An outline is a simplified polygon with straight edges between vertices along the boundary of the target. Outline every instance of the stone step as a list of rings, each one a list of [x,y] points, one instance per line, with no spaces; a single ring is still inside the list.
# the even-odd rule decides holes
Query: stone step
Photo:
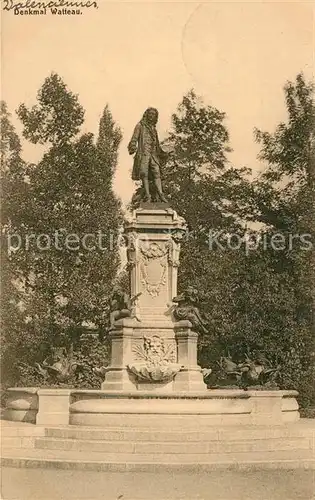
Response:
[[[35,439],[37,437],[45,435],[45,428],[38,426],[21,422],[13,422],[1,421],[1,443],[3,447],[10,448],[28,448],[34,447]]]
[[[124,429],[126,430],[112,428],[106,429],[102,428],[65,426],[66,427],[52,427],[46,428],[45,436],[50,437],[67,439],[117,441],[128,441],[179,442],[233,441],[281,438],[315,437],[315,426],[295,425],[289,425],[285,426],[271,426],[265,427],[251,426],[232,428],[234,427],[192,431],[184,431],[178,428],[177,429],[167,430],[148,429],[144,430],[140,429]]]
[[[289,469],[304,468],[315,469],[315,462],[313,453],[309,450],[294,450],[289,452],[275,451],[256,453],[236,453],[232,455],[222,453],[214,455],[208,454],[146,454],[122,453],[118,457],[117,453],[90,453],[73,451],[33,449],[25,450],[8,449],[4,448],[2,451],[1,466],[18,467],[47,468],[75,470],[112,471],[139,471],[178,470],[197,471],[219,469],[247,469],[251,470],[267,468],[278,469]]]
[[[10,448],[34,448],[35,446],[35,437],[31,436],[5,436],[1,438],[1,444],[3,447]]]
[[[123,453],[148,454],[211,454],[249,452],[279,451],[308,450],[311,448],[311,440],[307,438],[278,438],[224,442],[220,441],[199,442],[149,442],[117,441],[65,439],[63,438],[44,438],[35,438],[35,448],[39,449],[56,450],[69,450],[86,452]]]
[[[5,437],[14,436],[45,436],[45,427],[41,426],[36,426],[36,425],[23,422],[14,422],[2,420],[1,423],[1,438]]]

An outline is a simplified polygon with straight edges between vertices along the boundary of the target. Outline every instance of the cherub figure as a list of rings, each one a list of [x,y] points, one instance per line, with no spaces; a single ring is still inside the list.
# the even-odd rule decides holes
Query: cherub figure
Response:
[[[198,290],[191,286],[188,286],[184,292],[173,299],[173,303],[177,304],[173,308],[173,313],[175,320],[179,321],[184,320],[189,320],[194,327],[199,327],[203,332],[207,332],[205,325],[200,313],[198,306],[199,301],[199,297]]]
[[[123,291],[121,287],[115,285],[110,301],[110,328],[114,328],[115,324],[118,319],[127,318],[127,317],[132,318],[136,317],[135,312],[134,306],[137,299],[141,294],[141,292],[131,298],[128,294]]]

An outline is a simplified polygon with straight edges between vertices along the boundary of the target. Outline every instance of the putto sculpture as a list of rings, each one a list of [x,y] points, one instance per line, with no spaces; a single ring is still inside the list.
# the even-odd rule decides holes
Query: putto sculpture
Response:
[[[207,332],[204,321],[200,313],[198,305],[199,303],[199,295],[198,290],[191,286],[188,286],[181,294],[177,296],[172,299],[174,304],[172,310],[174,318],[177,321],[187,320],[191,322],[193,327],[199,328],[205,333]]]
[[[114,328],[115,323],[118,319],[127,318],[136,318],[135,308],[135,304],[137,299],[141,294],[141,292],[134,296],[135,297],[131,297],[125,292],[124,292],[120,286],[115,286],[112,294],[110,300],[110,315],[109,320],[110,324],[110,328]]]
[[[161,173],[161,168],[168,158],[169,154],[162,149],[159,142],[156,126],[158,119],[158,113],[157,109],[150,107],[145,111],[141,120],[136,126],[128,146],[129,154],[134,155],[134,161],[132,175],[132,180],[141,180],[144,194],[144,201],[150,202],[155,201],[167,202],[162,190]],[[149,189],[151,180],[153,184],[153,189]]]

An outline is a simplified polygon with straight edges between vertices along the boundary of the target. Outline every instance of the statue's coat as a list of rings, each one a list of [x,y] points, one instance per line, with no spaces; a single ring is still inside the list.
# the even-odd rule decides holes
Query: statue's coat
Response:
[[[150,160],[157,164],[160,168],[165,162],[167,155],[162,149],[160,145],[156,128],[147,124],[145,120],[141,120],[136,126],[128,146],[128,149],[131,154],[136,151],[134,159],[132,174],[132,180],[141,180],[141,170]],[[152,141],[155,144],[152,151]]]

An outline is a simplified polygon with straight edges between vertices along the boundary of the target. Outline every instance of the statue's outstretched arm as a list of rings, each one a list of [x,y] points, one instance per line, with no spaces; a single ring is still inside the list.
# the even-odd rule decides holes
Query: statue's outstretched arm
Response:
[[[131,139],[128,145],[128,150],[129,154],[133,154],[136,152],[137,148],[138,141],[140,133],[140,129],[141,127],[140,123],[138,123],[135,128]]]

